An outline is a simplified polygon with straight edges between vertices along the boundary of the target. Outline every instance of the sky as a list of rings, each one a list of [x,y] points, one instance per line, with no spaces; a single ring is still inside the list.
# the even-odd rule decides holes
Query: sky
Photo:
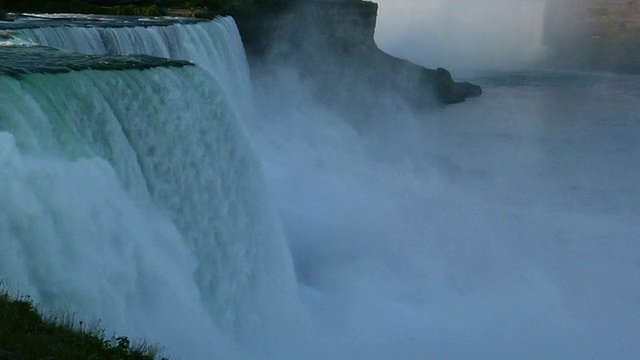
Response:
[[[479,71],[503,69],[513,70],[526,65],[544,55],[544,48],[541,43],[544,6],[546,0],[375,0],[379,4],[376,40],[380,48],[394,55],[428,67],[445,67],[455,72],[470,76]]]

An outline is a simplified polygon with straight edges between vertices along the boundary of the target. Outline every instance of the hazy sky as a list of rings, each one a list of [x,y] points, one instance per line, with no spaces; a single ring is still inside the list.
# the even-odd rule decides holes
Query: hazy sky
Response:
[[[430,67],[441,66],[460,72],[498,68],[517,68],[540,55],[543,50],[540,42],[542,31],[542,18],[545,0],[375,0],[379,5],[378,22],[376,33],[376,41],[382,49],[393,54]]]

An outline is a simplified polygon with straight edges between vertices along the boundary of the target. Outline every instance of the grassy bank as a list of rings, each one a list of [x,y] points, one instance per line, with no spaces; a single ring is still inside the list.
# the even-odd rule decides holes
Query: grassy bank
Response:
[[[157,348],[147,344],[133,345],[127,336],[106,336],[104,330],[98,327],[87,328],[82,321],[76,321],[72,315],[66,314],[58,317],[52,316],[44,316],[34,305],[28,297],[17,297],[9,295],[0,285],[0,359],[23,360],[49,359],[124,360],[152,360],[157,358]]]

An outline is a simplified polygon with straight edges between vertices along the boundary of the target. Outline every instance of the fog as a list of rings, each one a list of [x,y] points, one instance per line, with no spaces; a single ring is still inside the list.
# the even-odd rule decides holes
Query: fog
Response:
[[[37,93],[46,97],[68,87],[71,99],[60,111],[41,111],[42,117],[81,118],[96,126],[91,114],[106,113],[91,96],[105,97],[145,130],[140,140],[162,143],[169,156],[154,148],[122,163],[155,162],[178,187],[164,187],[168,203],[176,205],[173,215],[131,200],[106,160],[54,161],[48,157],[38,160],[21,153],[11,135],[2,135],[6,209],[13,209],[2,220],[3,239],[13,235],[29,244],[33,257],[9,240],[2,264],[20,285],[28,282],[26,268],[34,267],[43,290],[64,295],[52,299],[88,310],[99,305],[97,314],[118,324],[109,301],[122,303],[122,323],[133,318],[141,324],[130,336],[144,335],[152,342],[161,341],[170,356],[200,359],[210,357],[248,359],[629,359],[640,353],[640,242],[640,167],[639,78],[624,75],[540,71],[527,68],[540,54],[542,3],[538,1],[455,1],[422,3],[381,2],[376,40],[384,50],[427,66],[443,66],[483,87],[483,96],[455,105],[412,106],[398,93],[365,82],[368,58],[347,57],[307,23],[294,44],[279,43],[273,56],[254,66],[249,80],[239,37],[226,35],[233,56],[197,56],[194,68],[103,75],[140,81],[111,86],[88,92],[76,84],[101,84],[96,77],[65,84],[53,81]],[[207,240],[186,246],[175,224],[193,215],[212,215],[201,222],[203,233],[217,232],[225,242]],[[20,80],[6,79],[7,114],[20,115],[36,101],[23,95]],[[137,236],[140,256],[119,256],[121,239],[130,239],[129,232]],[[240,74],[219,82],[205,73],[210,58],[223,60],[213,73]],[[79,222],[95,225],[100,247],[84,241],[86,232]],[[211,276],[204,291],[191,279],[197,266]],[[237,116],[226,116],[215,94],[225,94]],[[103,274],[122,273],[102,292]],[[41,250],[34,238],[58,252],[59,258]],[[31,189],[45,202],[43,207],[30,196]],[[207,299],[206,294],[220,295],[222,301]],[[40,228],[55,235],[36,236]],[[355,67],[364,69],[355,76],[348,71]],[[236,32],[229,18],[224,28]],[[198,31],[206,38],[218,31]],[[116,249],[108,259],[104,247]],[[67,276],[82,273],[81,282]],[[124,124],[109,116],[117,129]],[[84,261],[68,261],[80,253]]]
[[[537,359],[602,358],[625,359],[638,351],[640,289],[637,284],[640,195],[633,184],[640,180],[637,163],[638,143],[633,140],[640,130],[634,116],[640,110],[627,94],[640,94],[639,86],[625,77],[539,73],[508,73],[525,68],[540,55],[543,5],[541,1],[504,1],[381,2],[376,41],[384,50],[427,66],[443,66],[464,77],[500,69],[501,76],[477,79],[485,88],[484,96],[457,105],[417,112],[391,92],[367,102],[374,89],[353,95],[353,110],[318,100],[315,82],[297,70],[306,66],[274,66],[268,71],[254,73],[258,114],[249,127],[293,254],[300,299],[308,315],[304,334],[285,332],[287,351],[304,358],[411,359]],[[363,121],[359,106],[359,102],[376,104]],[[331,54],[320,53],[318,63],[330,63]]]
[[[544,8],[547,0],[432,0],[428,1],[406,0],[378,0],[379,14],[376,32],[376,41],[381,48],[390,53],[428,67],[442,66],[464,75],[477,71],[515,69],[528,65],[545,56],[545,49],[543,41]]]
[[[511,96],[507,90],[488,92],[495,98],[466,104],[429,115],[418,115],[396,107],[376,109],[379,115],[366,130],[354,130],[347,118],[315,102],[293,74],[282,74],[276,86],[264,84],[258,99],[264,117],[253,127],[260,132],[256,145],[292,251],[301,301],[309,316],[302,335],[296,327],[286,330],[284,348],[303,358],[415,359],[574,358],[604,357],[624,360],[637,351],[638,321],[637,309],[640,290],[637,285],[640,230],[637,221],[640,197],[634,186],[640,175],[633,167],[637,145],[608,156],[616,141],[590,142],[599,129],[581,129],[579,122],[549,134],[549,124],[576,115],[574,105],[546,111],[552,96],[534,92]],[[596,100],[597,93],[587,94],[588,101]],[[592,147],[608,152],[598,156]]]

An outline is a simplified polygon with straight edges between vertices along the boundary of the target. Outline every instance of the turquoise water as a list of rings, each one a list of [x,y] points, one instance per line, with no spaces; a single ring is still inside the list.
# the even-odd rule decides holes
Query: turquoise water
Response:
[[[48,313],[69,309],[86,323],[131,337],[161,344],[171,356],[193,359],[242,357],[249,351],[243,342],[269,342],[269,318],[284,319],[298,307],[291,259],[278,221],[266,199],[261,169],[247,137],[239,107],[251,93],[238,93],[248,80],[246,61],[235,25],[230,18],[184,26],[117,28],[109,32],[120,44],[133,49],[130,35],[162,52],[171,47],[159,34],[166,29],[176,44],[197,41],[216,45],[188,48],[215,57],[207,66],[137,68],[119,67],[96,71],[91,67],[73,68],[87,60],[103,65],[110,59],[153,59],[167,63],[184,61],[153,58],[148,55],[88,55],[40,46],[6,44],[0,47],[0,58],[9,70],[26,69],[21,74],[0,74],[0,280],[13,291],[27,294]],[[59,34],[47,26],[43,31],[55,38]],[[29,43],[24,32],[14,37]],[[33,71],[55,67],[66,71]],[[77,29],[81,40],[86,27]],[[255,332],[263,336],[255,341]]]

